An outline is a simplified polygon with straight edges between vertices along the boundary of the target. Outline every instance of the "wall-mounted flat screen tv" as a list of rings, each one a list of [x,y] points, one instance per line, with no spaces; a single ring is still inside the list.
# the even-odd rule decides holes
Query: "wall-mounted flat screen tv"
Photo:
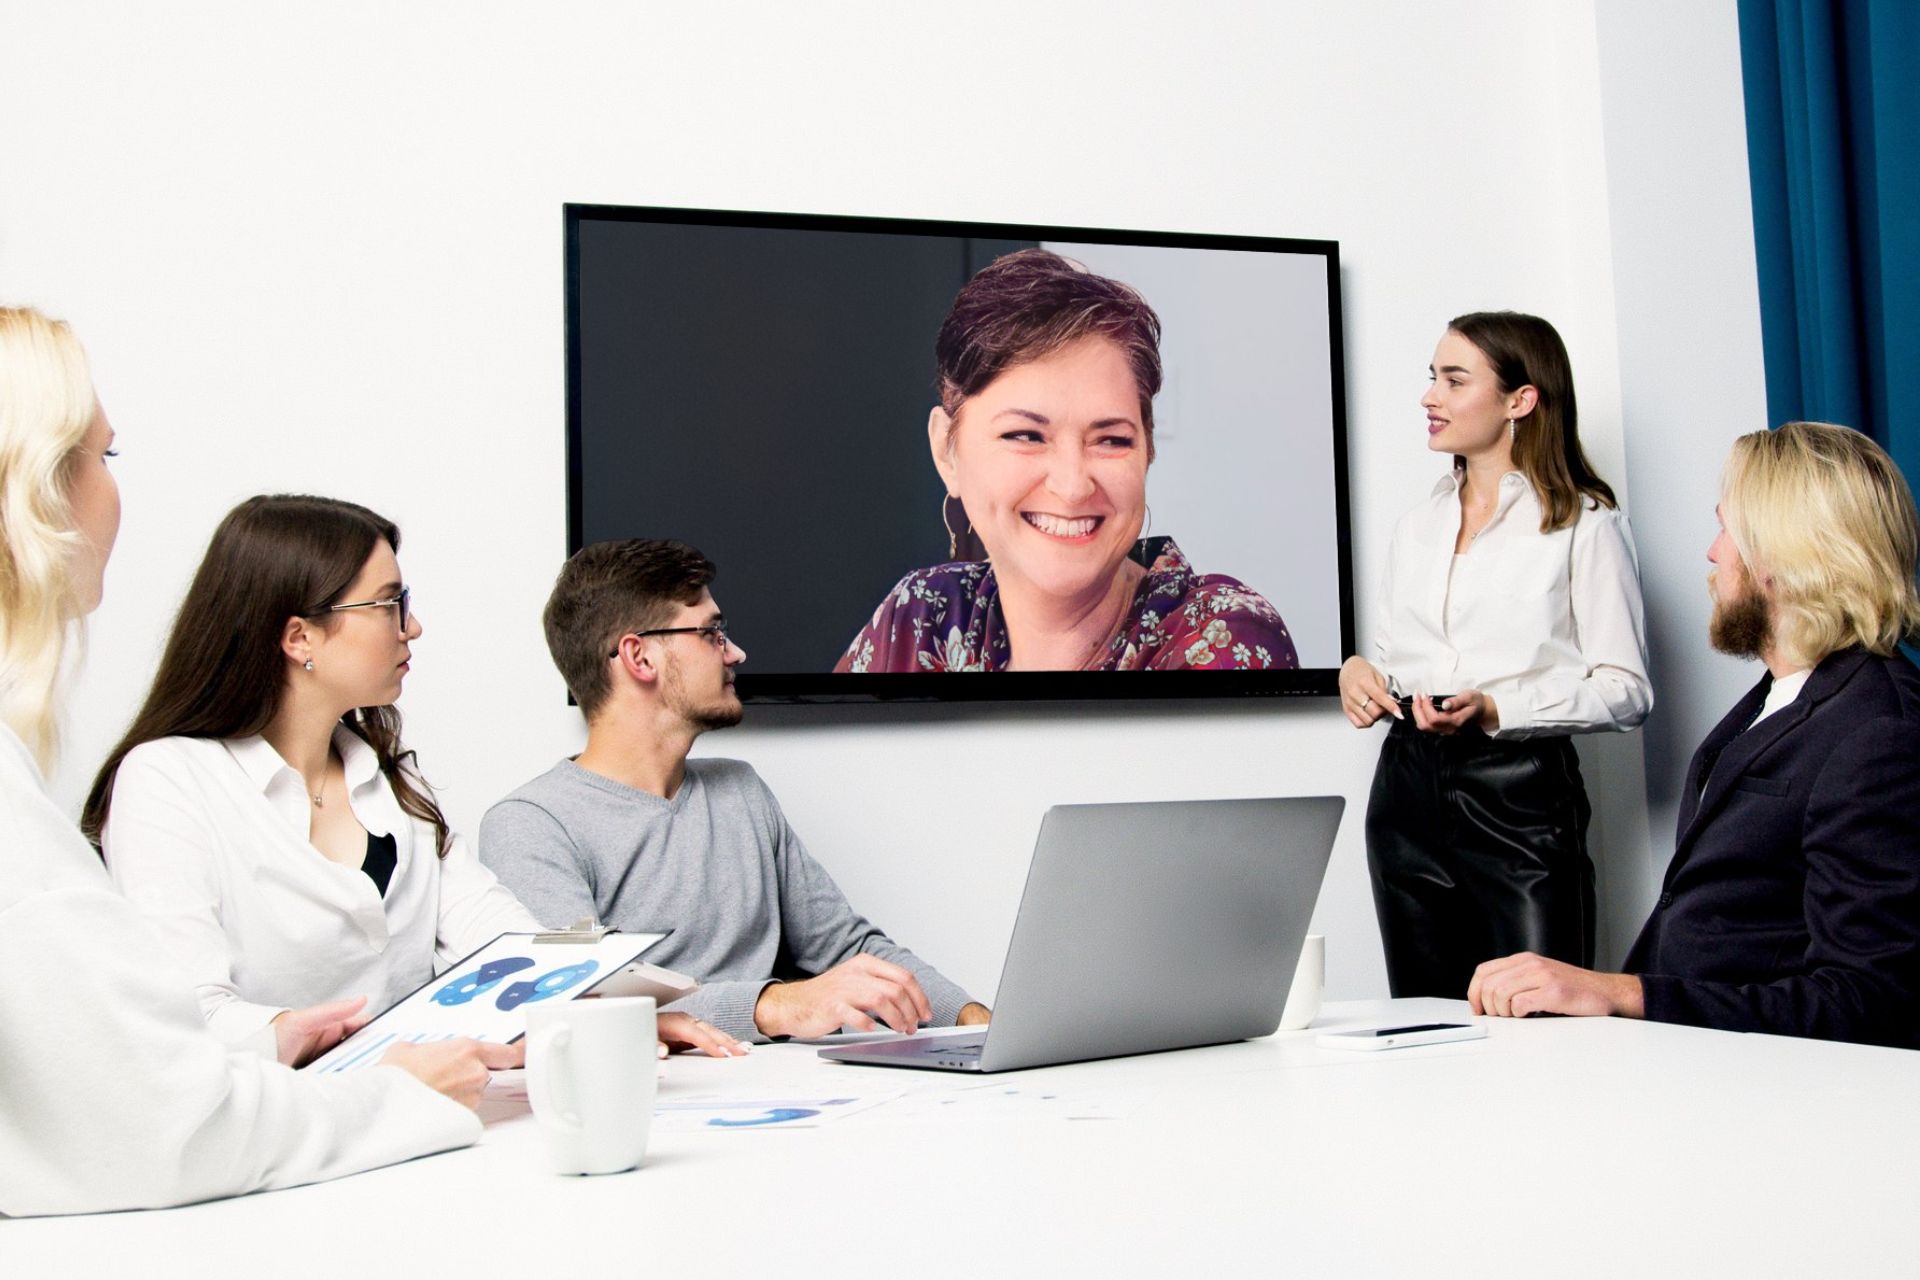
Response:
[[[769,701],[1108,699],[1328,694],[1353,643],[1338,245],[1324,240],[575,204],[565,206],[568,552],[604,539],[662,536],[693,544],[718,565],[713,593],[747,658],[736,678],[743,699]]]

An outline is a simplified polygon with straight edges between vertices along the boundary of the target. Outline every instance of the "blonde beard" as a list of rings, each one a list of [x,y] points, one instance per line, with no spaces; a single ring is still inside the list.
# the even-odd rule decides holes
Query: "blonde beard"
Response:
[[[1768,603],[1764,595],[1754,587],[1750,576],[1741,570],[1736,595],[1730,600],[1722,600],[1716,592],[1709,624],[1709,640],[1714,649],[1733,656],[1745,658],[1762,658],[1772,642],[1772,623]],[[1711,575],[1708,583],[1712,591]]]

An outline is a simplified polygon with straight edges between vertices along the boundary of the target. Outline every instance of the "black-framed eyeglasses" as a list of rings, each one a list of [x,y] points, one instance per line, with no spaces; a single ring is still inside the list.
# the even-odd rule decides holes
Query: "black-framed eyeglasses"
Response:
[[[403,586],[396,596],[381,599],[332,605],[326,608],[324,612],[335,612],[368,608],[385,607],[395,609],[398,632],[405,633],[410,615],[410,588]]]
[[[695,634],[703,636],[716,648],[723,650],[729,645],[728,622],[723,618],[711,623],[695,627],[681,627],[650,629],[626,633],[621,638],[628,636],[639,638],[685,634]],[[609,653],[609,659],[620,656],[617,647]]]

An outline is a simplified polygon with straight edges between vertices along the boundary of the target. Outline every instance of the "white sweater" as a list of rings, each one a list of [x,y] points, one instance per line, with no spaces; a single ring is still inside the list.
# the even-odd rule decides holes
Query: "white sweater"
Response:
[[[163,959],[146,923],[113,888],[93,851],[49,798],[31,753],[11,730],[0,724],[0,1214],[19,1216],[166,1206],[318,1181],[472,1143],[481,1133],[476,1116],[395,1067],[321,1078],[303,1075],[253,1053],[232,1053],[208,1030],[188,981]]]

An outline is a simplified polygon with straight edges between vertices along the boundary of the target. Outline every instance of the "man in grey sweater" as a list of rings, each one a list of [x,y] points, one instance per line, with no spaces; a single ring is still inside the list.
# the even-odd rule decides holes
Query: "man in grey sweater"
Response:
[[[674,1006],[741,1040],[821,1035],[847,1027],[864,1030],[986,1022],[988,1010],[853,910],[825,870],[809,855],[764,782],[742,761],[686,758],[701,732],[736,724],[743,715],[732,672],[746,656],[726,635],[724,618],[708,590],[715,567],[690,546],[661,540],[626,540],[586,546],[563,566],[543,615],[550,653],[588,721],[588,746],[495,804],[480,826],[480,858],[540,920],[593,917],[627,931],[673,931],[646,959],[699,977],[704,986]]]

